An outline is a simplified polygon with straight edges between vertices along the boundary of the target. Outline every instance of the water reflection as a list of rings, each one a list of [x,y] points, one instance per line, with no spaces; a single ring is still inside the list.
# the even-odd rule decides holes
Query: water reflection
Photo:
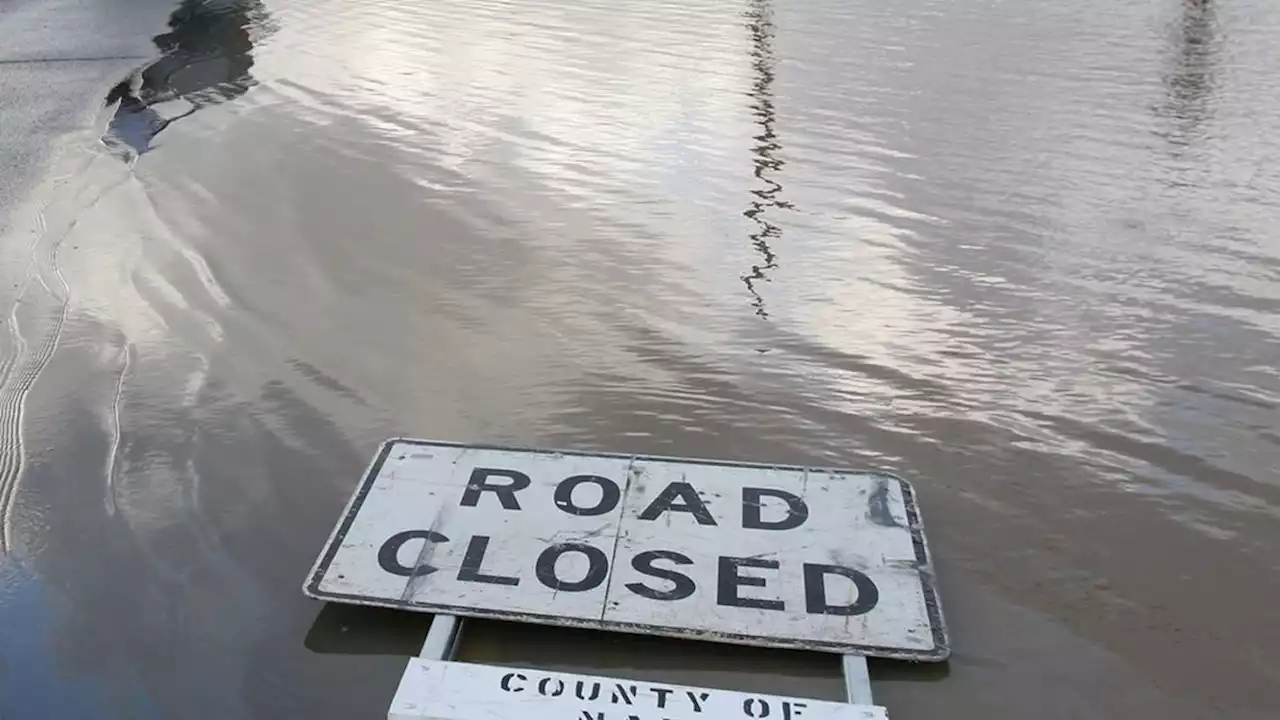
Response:
[[[753,298],[752,305],[761,317],[769,316],[763,298],[756,286],[756,282],[769,281],[768,271],[777,268],[777,255],[772,246],[781,235],[781,228],[769,220],[767,208],[785,209],[791,206],[778,197],[783,187],[772,177],[785,163],[773,154],[781,148],[774,127],[776,118],[772,86],[775,79],[776,58],[773,47],[774,33],[773,12],[768,0],[752,0],[746,15],[751,38],[751,51],[753,78],[750,92],[752,113],[761,132],[752,138],[757,142],[753,147],[753,173],[759,182],[757,187],[750,191],[752,196],[749,207],[743,214],[759,226],[749,236],[755,251],[760,255],[760,262],[753,264],[749,273],[742,278]]]
[[[63,605],[50,641],[65,677],[103,675],[111,687],[142,687],[163,716],[242,717],[357,716],[383,712],[404,664],[395,628],[315,609],[296,588],[375,443],[390,433],[786,462],[887,466],[919,482],[962,650],[946,683],[880,683],[897,719],[935,717],[962,706],[970,717],[1268,717],[1276,684],[1264,651],[1280,642],[1264,597],[1280,596],[1266,549],[1276,541],[1277,292],[1274,199],[1276,64],[1280,11],[1248,0],[1211,6],[1161,0],[1169,32],[1153,32],[1151,4],[954,3],[592,2],[277,0],[270,7],[281,28],[266,48],[230,15],[204,26],[211,37],[162,35],[173,60],[150,72],[139,102],[188,109],[189,96],[261,86],[174,132],[125,188],[97,205],[62,247],[76,309],[55,366],[69,382],[41,381],[25,441],[39,461],[23,484],[24,508],[47,508],[36,570]],[[582,672],[606,666],[704,667],[707,686],[732,681],[805,696],[839,684],[835,665],[800,674],[735,649],[740,666],[634,641],[597,653],[583,642],[544,642],[539,631],[477,623],[470,657],[509,662],[552,659]],[[81,420],[47,409],[85,387]],[[117,457],[106,414],[120,386]],[[1262,161],[1253,189],[1232,188],[1222,177],[1244,178]],[[36,678],[48,708],[59,680]],[[132,706],[117,703],[99,716],[132,717]],[[114,348],[134,347],[126,374]],[[744,283],[761,317],[745,316]],[[1194,180],[1166,194],[1176,172]]]
[[[1212,114],[1213,91],[1217,81],[1220,47],[1217,18],[1212,0],[1184,0],[1179,26],[1174,30],[1173,49],[1170,61],[1173,67],[1164,76],[1167,99],[1159,110],[1159,114],[1170,119],[1173,125],[1164,135],[1173,147],[1172,152],[1175,158],[1181,157],[1186,148],[1203,137],[1205,123]]]
[[[131,718],[155,718],[145,698],[126,680],[113,687],[102,678],[70,671],[57,656],[55,643],[49,642],[56,629],[54,612],[56,593],[30,572],[30,568],[0,558],[0,710],[7,706],[21,710],[39,707],[42,711],[41,717],[62,718],[95,717],[114,692]],[[56,686],[60,692],[47,692]]]
[[[200,108],[240,97],[255,83],[252,74],[254,46],[271,28],[270,16],[260,0],[183,0],[173,12],[168,23],[171,31],[155,36],[154,41],[163,56],[142,71],[140,76],[121,82],[108,94],[107,103],[120,103],[104,140],[118,154],[128,160],[149,151],[152,139],[176,120],[189,116]]]

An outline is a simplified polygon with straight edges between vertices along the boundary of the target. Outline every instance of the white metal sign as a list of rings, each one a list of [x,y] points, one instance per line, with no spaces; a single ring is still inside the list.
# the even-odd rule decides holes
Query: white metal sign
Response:
[[[384,445],[314,568],[305,588],[310,596],[333,601],[739,643],[936,661],[947,658],[948,645],[919,517],[909,485],[882,474],[640,456],[517,450],[397,439]]]
[[[408,665],[390,709],[388,720],[861,720],[887,720],[885,708],[816,700],[575,674],[413,658]]]

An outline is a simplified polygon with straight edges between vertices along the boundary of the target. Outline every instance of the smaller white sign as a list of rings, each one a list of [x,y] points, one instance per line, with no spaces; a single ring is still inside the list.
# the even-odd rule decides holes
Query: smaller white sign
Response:
[[[387,717],[392,720],[888,720],[884,707],[857,705],[809,699],[529,669],[500,667],[414,658],[409,662]]]

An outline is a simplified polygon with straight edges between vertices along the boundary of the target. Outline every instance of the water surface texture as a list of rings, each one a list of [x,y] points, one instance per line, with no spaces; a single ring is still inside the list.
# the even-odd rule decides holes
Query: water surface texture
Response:
[[[946,667],[873,663],[875,694],[895,718],[1275,718],[1280,712],[1280,557],[1280,6],[1261,0],[1114,1],[604,0],[184,0],[156,19],[155,63],[114,90],[94,136],[70,144],[0,247],[6,329],[0,333],[0,718],[378,718],[427,619],[324,606],[304,598],[299,586],[378,442],[392,436],[888,469],[915,483],[934,550],[955,653]],[[462,655],[473,659],[837,699],[842,691],[836,658],[491,623],[470,624]]]

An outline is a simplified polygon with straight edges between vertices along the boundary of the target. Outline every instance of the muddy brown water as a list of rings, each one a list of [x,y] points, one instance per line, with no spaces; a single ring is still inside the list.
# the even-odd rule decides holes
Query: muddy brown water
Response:
[[[1280,707],[1280,183],[1280,7],[1260,0],[1041,3],[1027,0],[781,1],[385,0],[182,1],[153,43],[163,58],[126,88],[133,97],[67,140],[0,243],[0,292],[8,317],[0,339],[0,510],[0,718],[375,718],[385,711],[405,659],[423,638],[427,617],[323,605],[302,597],[301,582],[378,442],[391,435],[892,470],[915,483],[935,554],[955,655],[941,667],[873,662],[874,693],[893,718],[1278,718]],[[835,657],[483,622],[468,625],[463,658],[838,699],[841,686]]]

